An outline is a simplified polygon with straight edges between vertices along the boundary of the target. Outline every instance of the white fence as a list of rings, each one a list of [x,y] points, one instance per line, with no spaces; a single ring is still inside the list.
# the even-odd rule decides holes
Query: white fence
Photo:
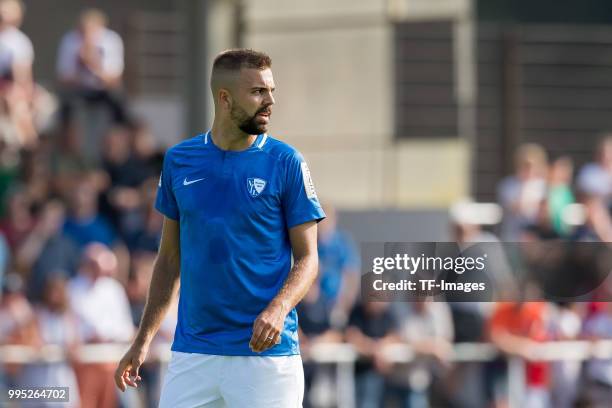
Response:
[[[317,363],[336,364],[338,408],[351,408],[355,407],[354,394],[354,365],[359,356],[351,345],[343,343],[315,344],[308,353],[308,359]],[[564,341],[535,344],[528,352],[534,361],[581,361],[589,359],[612,359],[612,340],[591,341]],[[14,345],[0,346],[0,363],[17,363],[24,364],[38,362],[58,362],[66,360],[65,350],[60,346],[48,345],[38,348]],[[82,346],[75,352],[78,360],[85,363],[115,362],[119,360],[129,346],[124,344],[91,344]],[[491,361],[499,355],[499,351],[490,343],[459,343],[454,345],[453,351],[449,357],[450,362],[484,362]],[[520,408],[524,393],[524,359],[510,356],[509,363],[508,388],[511,408]],[[408,345],[396,344],[386,346],[383,351],[390,360],[397,363],[409,363],[416,357],[414,352]],[[171,356],[169,344],[159,344],[151,349],[148,357],[148,361],[158,361],[165,367]]]

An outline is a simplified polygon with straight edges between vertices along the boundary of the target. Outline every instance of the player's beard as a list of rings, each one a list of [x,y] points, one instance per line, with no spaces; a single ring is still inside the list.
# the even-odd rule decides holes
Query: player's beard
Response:
[[[265,107],[258,110],[251,116],[243,109],[235,103],[232,107],[230,114],[231,118],[238,127],[245,133],[251,135],[256,135],[267,132],[267,124],[256,123],[257,116],[260,112],[268,110],[268,107]]]

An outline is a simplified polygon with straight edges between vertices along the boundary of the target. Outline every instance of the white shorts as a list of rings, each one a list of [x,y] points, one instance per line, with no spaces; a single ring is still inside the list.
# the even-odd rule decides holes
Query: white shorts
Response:
[[[241,408],[245,407],[260,408],[266,407],[275,408],[301,408],[304,390],[304,378],[302,362],[300,355],[272,357],[260,356],[224,356],[177,352],[173,351],[164,379],[159,408]]]

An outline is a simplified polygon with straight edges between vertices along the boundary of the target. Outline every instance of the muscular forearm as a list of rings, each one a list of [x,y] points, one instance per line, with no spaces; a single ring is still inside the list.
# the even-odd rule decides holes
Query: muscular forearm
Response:
[[[284,284],[276,297],[272,300],[272,304],[280,306],[285,314],[287,313],[297,305],[306,294],[316,277],[318,270],[318,256],[316,252],[295,260],[294,264]]]
[[[155,264],[146,304],[136,338],[135,342],[144,345],[148,345],[159,328],[164,317],[172,301],[178,286],[180,266],[180,262],[178,254],[169,259],[158,257]]]

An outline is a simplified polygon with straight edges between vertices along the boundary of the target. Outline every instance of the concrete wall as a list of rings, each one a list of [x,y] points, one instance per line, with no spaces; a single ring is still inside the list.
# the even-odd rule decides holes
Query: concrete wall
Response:
[[[398,143],[394,137],[394,85],[393,26],[387,15],[387,0],[314,0],[306,2],[291,0],[254,0],[244,2],[244,45],[263,50],[271,55],[277,90],[271,133],[299,148],[309,162],[319,196],[343,208],[409,208],[442,207],[467,194],[468,150],[466,144],[457,140],[416,141]]]

